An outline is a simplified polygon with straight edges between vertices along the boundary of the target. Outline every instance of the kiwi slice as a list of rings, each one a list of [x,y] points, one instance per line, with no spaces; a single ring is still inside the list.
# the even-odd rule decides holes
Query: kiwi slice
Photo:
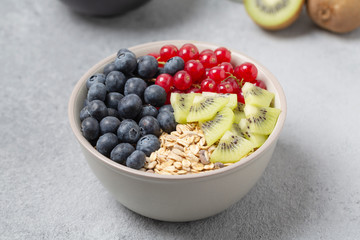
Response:
[[[249,130],[253,133],[265,135],[269,135],[273,130],[275,126],[278,117],[281,111],[280,109],[268,107],[259,107],[248,104],[246,104],[244,108],[245,115],[247,120],[247,123],[249,127]]]
[[[245,134],[242,131],[239,125],[240,124],[234,123],[233,123],[229,131],[230,131],[234,134],[240,136],[244,138],[246,138]]]
[[[243,103],[239,102],[238,101],[237,106],[234,110],[234,115],[235,115],[234,119],[234,123],[239,123],[241,119],[245,118],[244,107],[245,105]]]
[[[198,122],[207,121],[213,118],[219,110],[223,108],[228,102],[229,100],[228,98],[216,97],[195,96],[191,107],[190,108],[189,113],[187,117],[187,122]]]
[[[170,99],[171,104],[174,110],[175,121],[179,123],[187,123],[186,119],[188,115],[191,106],[193,102],[194,97],[197,96],[201,96],[201,94],[197,93],[190,93],[186,94],[178,93],[172,93]]]
[[[250,130],[247,120],[244,118],[245,119],[241,119],[239,125],[236,125],[239,127],[240,131],[246,139],[247,139],[252,142],[255,148],[258,148],[263,145],[263,144],[266,140],[268,137],[268,135],[264,135],[260,134],[252,133]]]
[[[229,102],[227,103],[225,107],[228,107],[233,110],[234,109],[236,108],[237,104],[237,95],[235,94],[225,93],[227,94],[220,94],[212,92],[203,92],[202,94],[203,96],[222,97],[229,98]]]
[[[211,155],[210,160],[212,162],[221,162],[223,163],[236,162],[238,161],[249,153],[254,148],[251,142],[242,137],[235,134],[230,131],[226,131],[225,133],[220,140],[219,144]]]
[[[304,4],[304,0],[244,0],[245,9],[251,18],[253,19],[255,23],[264,28],[270,30],[278,30],[283,29],[291,25],[299,16],[301,12],[302,8]]]
[[[242,91],[244,95],[245,103],[245,104],[249,104],[257,106],[263,106],[267,107],[271,105],[270,104],[275,95],[272,93],[266,90],[256,86],[252,83],[246,82],[242,88]]]
[[[219,111],[215,116],[214,118],[208,121],[200,123],[201,128],[204,133],[207,145],[211,145],[218,141],[227,130],[229,130],[233,122],[234,115],[233,111],[229,108],[225,107]]]

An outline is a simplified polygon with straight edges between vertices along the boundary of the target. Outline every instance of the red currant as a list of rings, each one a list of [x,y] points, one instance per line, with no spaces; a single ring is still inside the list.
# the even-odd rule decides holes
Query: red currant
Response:
[[[157,53],[149,53],[148,55],[155,57],[157,59],[161,56]]]
[[[202,92],[201,88],[200,88],[196,86],[194,86],[190,87],[187,91],[186,89],[186,93],[202,93]]]
[[[217,66],[217,59],[215,54],[210,52],[206,52],[202,54],[200,54],[199,59],[201,63],[202,63],[205,68],[211,68],[215,66]]]
[[[227,48],[223,47],[216,48],[214,52],[217,58],[218,62],[219,63],[226,62],[230,62],[231,60],[231,53]]]
[[[238,102],[240,102],[244,104],[245,104],[245,102],[242,90],[240,89],[238,93],[237,94],[237,98]]]
[[[212,79],[217,83],[219,83],[226,78],[226,73],[224,69],[220,67],[214,67],[209,70],[208,77]]]
[[[215,81],[209,78],[204,79],[201,83],[201,88],[202,92],[216,92],[216,89],[217,85]]]
[[[189,43],[185,43],[179,50],[179,54],[177,55],[183,59],[185,63],[190,60],[194,59],[198,59],[199,55],[199,52],[197,48],[194,44]]]
[[[185,90],[189,88],[192,84],[192,80],[190,74],[183,70],[179,70],[174,76],[174,85],[177,89],[181,90]]]
[[[234,93],[234,89],[232,84],[230,82],[226,81],[222,82],[217,86],[217,92],[220,93]]]
[[[155,84],[160,86],[164,88],[167,93],[170,92],[171,88],[173,85],[173,79],[171,75],[169,74],[160,74],[156,79]]]
[[[185,93],[185,91],[174,88],[171,90],[171,93]]]
[[[234,71],[232,64],[228,62],[222,62],[219,66],[224,69],[227,75],[231,75],[235,72]]]
[[[255,81],[254,85],[266,90],[267,88],[265,83],[261,80],[256,80],[256,83]]]
[[[166,104],[171,104],[170,97],[171,99],[171,93],[169,93],[171,92],[167,93],[167,95],[165,104],[168,105]]]
[[[171,44],[167,45],[164,45],[160,50],[160,56],[162,60],[166,62],[169,59],[173,57],[178,56],[178,50],[176,46]]]
[[[234,78],[229,78],[229,79],[225,81],[227,81],[231,84],[234,90],[233,94],[234,93],[236,93],[240,91],[240,88],[237,82]]]
[[[202,51],[201,50],[200,55],[201,55],[208,52],[213,54],[214,52],[214,51],[210,49],[206,49]]]
[[[204,73],[199,82],[201,82],[205,79],[208,78],[208,75],[210,68],[206,68],[204,71]]]
[[[244,79],[242,81],[254,83],[258,73],[258,71],[255,65],[251,63],[247,62],[235,67],[234,71],[234,75],[240,80]]]
[[[209,75],[210,68],[206,68],[205,71],[204,75],[206,79]]]
[[[199,82],[202,78],[205,72],[205,69],[201,62],[197,60],[190,60],[185,63],[185,65],[184,70],[188,72],[190,75],[192,79],[193,83],[195,83]]]

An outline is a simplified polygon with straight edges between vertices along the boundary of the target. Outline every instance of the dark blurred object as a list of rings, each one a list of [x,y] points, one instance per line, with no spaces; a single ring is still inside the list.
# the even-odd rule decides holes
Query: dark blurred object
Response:
[[[81,13],[94,16],[108,16],[119,15],[131,10],[149,1],[150,0],[60,0],[75,11]]]

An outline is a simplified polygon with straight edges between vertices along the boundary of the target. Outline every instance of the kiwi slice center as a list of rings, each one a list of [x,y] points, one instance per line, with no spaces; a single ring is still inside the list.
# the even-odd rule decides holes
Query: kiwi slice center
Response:
[[[275,14],[281,10],[287,7],[289,3],[289,0],[256,0],[256,4],[259,9],[265,13],[270,14]]]

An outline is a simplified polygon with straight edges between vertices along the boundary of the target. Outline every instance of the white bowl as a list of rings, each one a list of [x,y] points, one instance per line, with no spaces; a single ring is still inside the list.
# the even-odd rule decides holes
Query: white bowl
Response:
[[[132,169],[114,162],[101,154],[83,137],[80,128],[79,114],[87,94],[86,81],[93,73],[102,72],[104,66],[115,59],[116,54],[109,56],[90,68],[81,78],[76,85],[70,98],[68,112],[71,127],[80,145],[82,151],[91,169],[106,189],[123,205],[137,213],[151,218],[166,221],[190,221],[205,218],[219,213],[238,201],[252,188],[262,175],[272,156],[285,120],[287,108],[285,96],[282,88],[277,80],[266,68],[256,61],[235,50],[231,49],[232,55],[232,63],[238,65],[244,62],[252,62],[258,69],[258,78],[264,81],[269,91],[275,93],[274,107],[282,109],[274,130],[264,144],[249,156],[232,165],[209,172],[186,175],[161,175]],[[152,42],[128,48],[138,56],[153,52],[158,52],[164,44],[173,44],[179,47],[188,42],[194,43],[200,51],[207,48],[215,49],[219,46],[210,43],[194,41],[175,40],[171,41]]]

